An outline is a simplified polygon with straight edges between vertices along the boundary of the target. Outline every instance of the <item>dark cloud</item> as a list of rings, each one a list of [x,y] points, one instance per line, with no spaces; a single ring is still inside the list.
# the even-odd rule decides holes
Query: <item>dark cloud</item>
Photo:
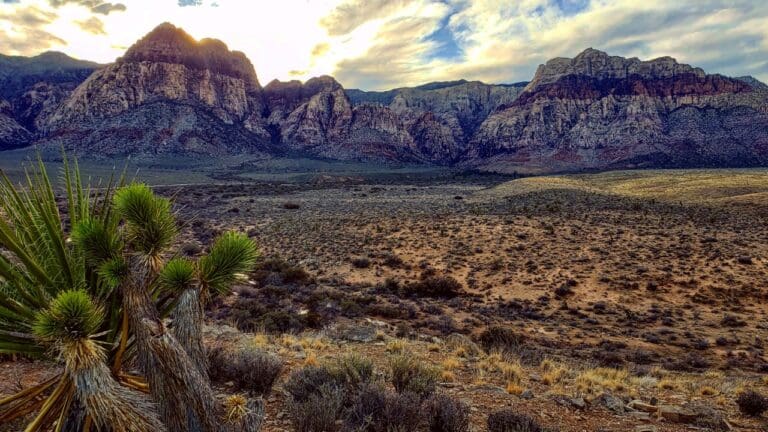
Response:
[[[87,32],[91,33],[95,35],[105,35],[106,33],[103,22],[99,18],[95,17],[88,18],[90,19],[74,22],[83,30]]]
[[[180,7],[195,6],[199,6],[203,4],[203,0],[178,0],[178,4]]]

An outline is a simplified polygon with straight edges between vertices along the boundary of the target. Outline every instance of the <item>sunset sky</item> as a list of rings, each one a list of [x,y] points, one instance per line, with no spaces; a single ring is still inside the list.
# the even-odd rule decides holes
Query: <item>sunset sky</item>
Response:
[[[412,0],[279,0],[111,0],[0,0],[0,54],[32,55],[48,50],[62,51],[74,57],[106,63],[121,55],[127,47],[164,20],[183,28],[195,38],[214,37],[247,54],[255,66],[262,85],[274,79],[304,79],[323,74],[334,75],[345,87],[378,90],[433,81],[463,78],[493,83],[529,81],[538,65],[555,56],[571,57],[590,46],[612,54],[645,59],[668,55],[713,72],[736,76],[751,75],[768,82],[768,0],[728,0],[522,0],[518,1]]]

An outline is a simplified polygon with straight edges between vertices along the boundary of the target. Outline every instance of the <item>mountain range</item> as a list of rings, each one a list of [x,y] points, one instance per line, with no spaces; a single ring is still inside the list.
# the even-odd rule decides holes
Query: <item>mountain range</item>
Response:
[[[590,47],[573,58],[555,58],[540,66],[530,82],[498,85],[462,80],[377,92],[346,89],[329,75],[304,81],[273,81],[262,87],[252,64],[242,52],[230,51],[223,42],[213,39],[196,40],[175,26],[165,22],[141,39],[112,64],[101,65],[50,52],[32,58],[0,56],[0,151],[33,145],[63,147],[80,154],[103,157],[133,154],[179,154],[206,157],[240,153],[454,166],[502,172],[545,172],[646,167],[736,167],[768,164],[768,86],[753,78],[717,76],[667,57],[647,61],[611,56]]]

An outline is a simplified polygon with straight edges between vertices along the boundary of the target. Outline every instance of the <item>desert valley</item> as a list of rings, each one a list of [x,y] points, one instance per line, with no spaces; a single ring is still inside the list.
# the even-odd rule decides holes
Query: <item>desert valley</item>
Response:
[[[542,63],[529,81],[496,85],[460,79],[381,91],[346,89],[333,76],[261,84],[250,59],[215,39],[196,40],[179,27],[164,22],[130,47],[113,63],[99,65],[52,51],[31,57],[0,55],[0,431],[349,431],[540,432],[768,431],[768,138],[768,86],[754,77],[713,74],[668,57],[645,60],[615,56],[591,48]]]

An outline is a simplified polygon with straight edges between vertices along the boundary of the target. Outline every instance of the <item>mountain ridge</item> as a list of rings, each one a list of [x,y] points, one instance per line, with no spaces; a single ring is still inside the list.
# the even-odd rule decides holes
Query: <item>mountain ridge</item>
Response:
[[[566,170],[695,165],[751,166],[768,163],[768,86],[751,77],[731,78],[679,63],[671,57],[643,60],[613,56],[590,47],[572,58],[554,58],[539,67],[529,83],[490,84],[462,79],[373,92],[345,88],[331,76],[315,77],[305,82],[273,80],[264,87],[259,83],[255,67],[242,52],[231,51],[223,42],[213,39],[196,40],[173,24],[163,23],[131,46],[123,56],[110,65],[94,65],[48,53],[52,62],[70,66],[66,71],[93,68],[87,76],[51,73],[39,82],[29,83],[9,98],[0,120],[0,148],[13,148],[33,143],[99,152],[104,155],[174,153],[213,155],[240,153],[287,154],[297,153],[320,158],[460,166],[487,170],[547,172]],[[7,75],[0,56],[0,79]]]

